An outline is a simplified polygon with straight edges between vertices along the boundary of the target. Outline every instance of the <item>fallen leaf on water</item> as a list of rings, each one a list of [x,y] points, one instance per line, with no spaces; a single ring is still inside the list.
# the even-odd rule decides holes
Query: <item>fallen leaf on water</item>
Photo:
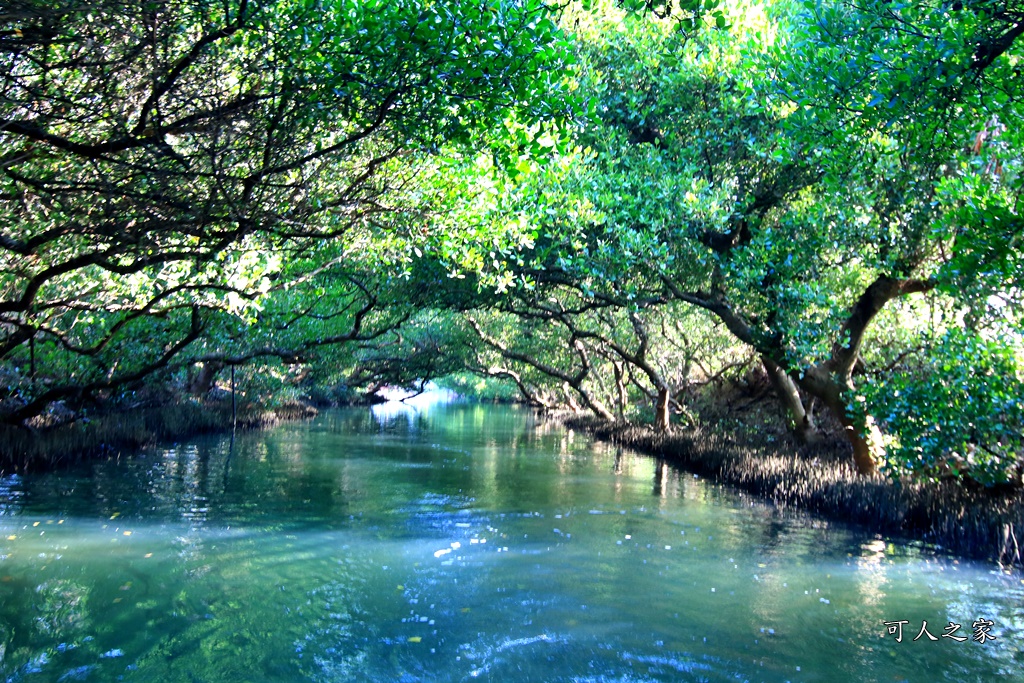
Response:
[[[413,643],[420,643],[422,640],[422,638],[418,636],[408,637],[408,642]]]

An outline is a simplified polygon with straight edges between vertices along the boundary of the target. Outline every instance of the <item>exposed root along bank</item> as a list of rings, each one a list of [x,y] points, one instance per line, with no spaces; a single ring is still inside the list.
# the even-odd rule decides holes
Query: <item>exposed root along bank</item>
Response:
[[[899,535],[922,541],[938,549],[965,557],[989,559],[1005,566],[1021,567],[1024,536],[1024,502],[1019,491],[970,487],[952,482],[928,483],[859,477],[846,459],[835,455],[842,444],[828,443],[791,451],[741,443],[738,439],[705,428],[661,433],[644,426],[609,422],[590,417],[571,417],[563,421],[567,427],[589,432],[598,438],[656,456],[712,479],[754,492],[779,505],[792,505],[835,520],[863,525],[879,533]]]

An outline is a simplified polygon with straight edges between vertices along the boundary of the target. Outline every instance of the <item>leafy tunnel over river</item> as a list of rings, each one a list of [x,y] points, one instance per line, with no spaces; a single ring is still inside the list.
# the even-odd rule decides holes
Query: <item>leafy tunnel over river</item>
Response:
[[[1024,680],[1024,582],[1021,577],[764,504],[650,459],[539,421],[525,408],[453,404],[411,408],[392,403],[376,407],[330,411],[310,422],[291,423],[269,431],[199,438],[116,462],[94,462],[72,471],[7,477],[0,484],[0,676],[4,681],[464,681],[813,681]]]

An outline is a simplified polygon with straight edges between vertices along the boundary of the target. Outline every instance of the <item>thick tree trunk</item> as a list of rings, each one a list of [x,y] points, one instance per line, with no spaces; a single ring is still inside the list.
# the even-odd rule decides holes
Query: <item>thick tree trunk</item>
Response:
[[[854,460],[858,473],[865,475],[877,474],[879,464],[884,461],[885,449],[881,432],[869,415],[859,419],[849,414],[844,398],[853,395],[854,387],[852,377],[867,330],[871,322],[889,301],[911,294],[930,291],[935,285],[934,281],[879,275],[864,291],[854,305],[833,346],[831,357],[826,362],[808,369],[800,386],[824,401],[843,426],[845,434],[853,449]]]
[[[671,393],[667,386],[662,385],[658,387],[655,407],[655,427],[658,432],[663,432],[668,430],[670,425],[670,413]]]
[[[219,372],[224,367],[224,363],[219,361],[208,361],[203,364],[198,374],[193,380],[189,388],[189,392],[195,395],[205,395],[210,391]]]
[[[779,365],[767,358],[762,356],[761,360],[771,382],[776,394],[786,410],[790,418],[792,431],[800,443],[807,444],[817,442],[818,434],[811,415],[806,410],[796,384]]]
[[[853,391],[852,381],[840,382],[829,370],[827,366],[819,365],[808,370],[799,385],[809,393],[820,398],[843,426],[845,436],[853,449],[853,459],[858,474],[869,476],[877,475],[879,463],[883,461],[885,453],[881,432],[868,415],[862,425],[848,410],[844,397]]]
[[[877,475],[879,464],[884,460],[885,452],[881,432],[870,419],[866,425],[858,425],[845,414],[845,409],[841,407],[843,417],[835,408],[831,408],[843,425],[845,434],[853,449],[853,457],[858,474],[869,476]]]

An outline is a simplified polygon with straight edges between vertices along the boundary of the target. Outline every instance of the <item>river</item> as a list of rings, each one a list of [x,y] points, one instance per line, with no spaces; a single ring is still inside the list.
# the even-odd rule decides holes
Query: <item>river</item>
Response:
[[[992,565],[966,562],[760,502],[754,498],[537,420],[515,406],[439,405],[416,408],[345,409],[263,432],[201,438],[66,472],[0,479],[0,679],[8,681],[147,681],[164,683],[400,681],[602,682],[653,681],[1024,681],[1024,579]]]

